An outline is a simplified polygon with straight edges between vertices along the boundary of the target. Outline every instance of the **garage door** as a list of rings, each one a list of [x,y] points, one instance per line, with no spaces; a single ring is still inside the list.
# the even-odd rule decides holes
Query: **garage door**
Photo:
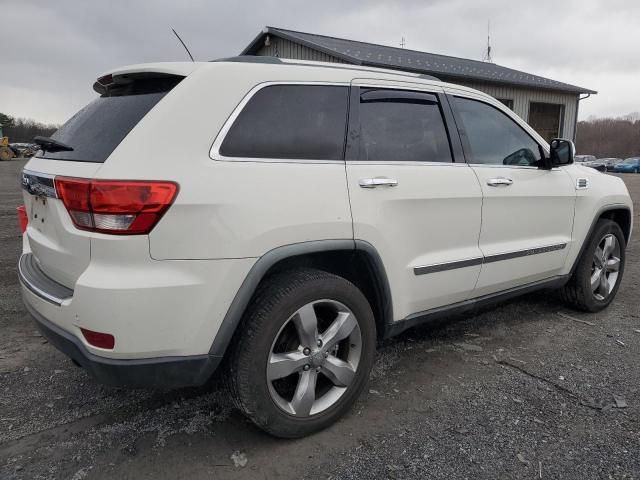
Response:
[[[528,123],[547,141],[561,136],[563,105],[558,104],[531,102],[529,112],[529,119]]]

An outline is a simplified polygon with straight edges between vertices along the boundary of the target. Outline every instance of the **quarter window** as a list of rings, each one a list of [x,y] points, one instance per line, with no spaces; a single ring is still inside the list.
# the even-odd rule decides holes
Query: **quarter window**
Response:
[[[321,160],[342,160],[346,127],[348,96],[348,87],[334,86],[299,85],[276,85],[263,88],[252,97],[235,121],[221,145],[220,152],[223,156],[234,157]]]
[[[541,158],[538,143],[518,125],[500,110],[482,102],[464,98],[456,97],[455,104],[471,149],[471,156],[470,163],[483,164],[498,164],[510,166],[534,166]]]
[[[412,161],[435,162],[452,162],[452,156],[448,137],[439,103],[436,95],[423,93],[397,90],[361,89],[359,115],[360,119],[358,159],[374,161]]]

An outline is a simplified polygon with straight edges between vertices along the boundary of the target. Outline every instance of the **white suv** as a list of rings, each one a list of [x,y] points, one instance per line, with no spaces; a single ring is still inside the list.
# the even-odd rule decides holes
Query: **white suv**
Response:
[[[417,324],[535,289],[556,288],[577,308],[594,312],[610,304],[620,285],[631,228],[632,204],[622,180],[572,164],[573,145],[558,139],[549,146],[536,132],[497,100],[477,91],[415,74],[333,64],[241,57],[214,62],[146,64],[114,70],[94,83],[99,96],[50,137],[37,139],[43,149],[25,166],[23,178],[25,214],[24,251],[18,265],[25,305],[49,341],[100,381],[111,384],[177,387],[204,384],[223,360],[235,402],[258,426],[279,437],[299,437],[331,424],[351,406],[366,384],[377,342]]]

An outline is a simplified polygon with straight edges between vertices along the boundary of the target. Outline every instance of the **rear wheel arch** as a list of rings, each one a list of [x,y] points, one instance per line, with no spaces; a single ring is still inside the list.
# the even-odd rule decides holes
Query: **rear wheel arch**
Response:
[[[342,277],[348,280],[361,290],[369,302],[375,318],[378,337],[385,337],[388,324],[392,322],[392,302],[389,284],[383,263],[375,247],[364,241],[348,239],[335,239],[304,242],[275,248],[258,259],[245,278],[227,311],[210,349],[209,354],[220,358],[225,354],[247,309],[260,285],[276,273],[303,268],[312,268],[325,271]]]

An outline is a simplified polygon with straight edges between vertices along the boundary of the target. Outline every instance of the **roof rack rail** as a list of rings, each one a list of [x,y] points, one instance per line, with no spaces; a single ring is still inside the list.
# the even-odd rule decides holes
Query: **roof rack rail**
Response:
[[[307,65],[312,65],[315,63],[327,63],[308,60],[286,58],[282,59],[278,57],[269,56],[247,55],[228,57],[211,60],[209,62],[225,62],[248,63],[276,64]],[[393,74],[408,74],[421,79],[441,82],[441,80],[435,76],[396,68],[386,68],[373,65],[364,64],[360,65],[337,64],[330,65],[335,68],[352,68],[362,70],[371,70],[380,71]]]
[[[439,78],[432,75],[424,74],[420,74],[418,78],[424,79],[426,80],[441,81]]]
[[[209,62],[226,62],[249,63],[255,63],[276,64],[280,64],[284,63],[277,57],[266,56],[244,55],[242,56],[238,56],[228,57],[211,60]]]

